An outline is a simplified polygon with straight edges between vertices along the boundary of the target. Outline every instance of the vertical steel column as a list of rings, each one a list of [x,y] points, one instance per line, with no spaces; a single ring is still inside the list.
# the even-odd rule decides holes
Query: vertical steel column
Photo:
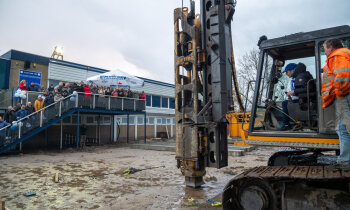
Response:
[[[79,149],[79,137],[80,133],[79,135],[80,129],[79,125],[80,123],[79,117],[80,119],[79,111],[77,111],[77,129],[76,136],[77,134],[76,139],[76,148]]]
[[[62,135],[63,127],[63,120],[61,120],[60,123],[60,150],[62,150],[62,146],[63,134]]]
[[[144,114],[144,143],[146,143],[146,111]]]
[[[127,114],[127,144],[129,141],[129,114]]]
[[[99,117],[97,118],[99,118],[98,123],[98,145],[100,145],[100,132],[101,134],[100,127],[101,122],[100,124],[101,119],[101,115],[99,113]]]

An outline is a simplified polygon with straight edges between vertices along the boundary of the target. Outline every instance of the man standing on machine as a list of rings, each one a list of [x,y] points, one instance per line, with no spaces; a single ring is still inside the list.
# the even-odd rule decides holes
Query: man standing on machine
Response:
[[[321,89],[322,94],[323,108],[325,108],[332,104],[335,100],[335,102],[337,122],[336,129],[339,137],[340,145],[340,154],[338,158],[338,163],[342,165],[350,165],[350,50],[343,47],[341,40],[337,39],[328,39],[323,43],[324,50],[327,57],[326,64],[323,69],[322,90]]]

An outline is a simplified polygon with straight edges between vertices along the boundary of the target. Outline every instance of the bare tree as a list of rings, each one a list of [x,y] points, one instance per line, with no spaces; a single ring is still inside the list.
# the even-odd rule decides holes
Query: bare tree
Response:
[[[255,87],[255,83],[249,83],[249,81],[253,81],[256,80],[257,70],[258,70],[259,58],[259,50],[255,48],[253,48],[248,52],[243,55],[241,59],[240,58],[238,62],[237,75],[237,79],[239,84],[240,94],[244,103],[247,99],[247,105],[249,108],[253,101],[253,96]],[[247,94],[248,86],[249,84],[249,91]]]

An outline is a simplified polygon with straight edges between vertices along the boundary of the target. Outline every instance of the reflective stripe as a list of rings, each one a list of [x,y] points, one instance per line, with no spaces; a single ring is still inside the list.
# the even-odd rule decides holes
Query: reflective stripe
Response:
[[[340,78],[335,78],[335,82],[350,82],[350,77],[338,77]]]
[[[322,83],[326,83],[327,81],[327,84],[330,80],[334,80],[334,76],[330,76],[326,77],[322,79]]]
[[[344,50],[340,50],[338,51],[344,52],[348,54],[350,57],[350,52],[348,52]]]
[[[327,92],[323,92],[322,95],[323,96],[325,96],[329,94],[329,91],[325,91]]]
[[[342,72],[350,72],[350,68],[342,68],[340,69],[336,69],[334,70],[334,74]]]

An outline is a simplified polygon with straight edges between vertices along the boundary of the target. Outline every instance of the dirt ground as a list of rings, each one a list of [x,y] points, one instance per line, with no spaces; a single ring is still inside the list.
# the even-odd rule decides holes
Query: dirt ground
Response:
[[[176,167],[175,152],[169,152],[131,149],[127,147],[107,147],[101,146],[78,152],[68,149],[62,152],[39,152],[28,154],[22,154],[0,157],[0,200],[5,200],[7,208],[12,209],[195,209],[199,207],[187,199],[192,198],[205,205],[207,198],[212,198],[220,193],[227,182],[236,175],[249,168],[266,164],[268,157],[278,149],[267,147],[257,149],[241,157],[229,157],[229,166],[221,169],[207,168],[207,173],[205,177],[206,184],[200,189],[187,188],[184,184],[184,178]],[[124,175],[123,171],[131,167],[141,169],[153,167],[157,168],[140,171],[134,174]],[[55,173],[59,171],[59,183],[54,182]],[[36,195],[27,197],[23,194],[34,192]]]

